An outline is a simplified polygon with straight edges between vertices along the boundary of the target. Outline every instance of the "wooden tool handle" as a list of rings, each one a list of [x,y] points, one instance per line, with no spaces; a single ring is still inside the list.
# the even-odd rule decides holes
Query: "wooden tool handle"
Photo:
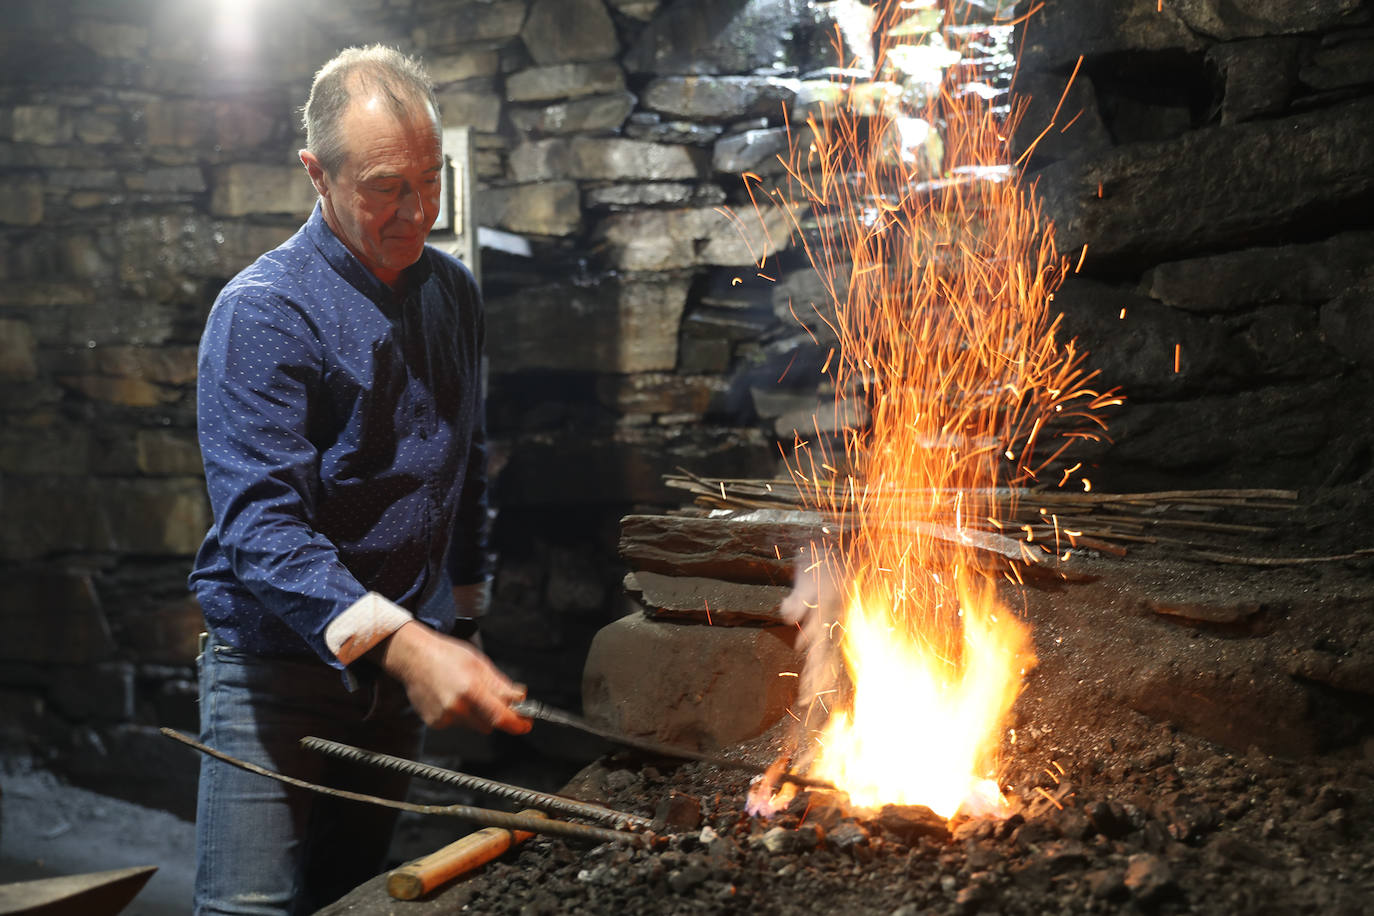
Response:
[[[533,836],[532,832],[494,827],[488,827],[468,835],[432,853],[401,866],[390,872],[387,882],[387,891],[392,898],[402,900],[414,900],[443,884],[496,858],[508,850]],[[542,812],[531,809],[521,813],[528,815],[544,816]]]

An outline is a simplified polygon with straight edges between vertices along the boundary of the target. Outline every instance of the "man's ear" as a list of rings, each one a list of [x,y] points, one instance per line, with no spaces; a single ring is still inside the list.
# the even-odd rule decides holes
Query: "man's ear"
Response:
[[[301,149],[298,153],[299,157],[307,172],[318,194],[323,198],[328,197],[329,188],[327,174],[316,156],[307,149]]]

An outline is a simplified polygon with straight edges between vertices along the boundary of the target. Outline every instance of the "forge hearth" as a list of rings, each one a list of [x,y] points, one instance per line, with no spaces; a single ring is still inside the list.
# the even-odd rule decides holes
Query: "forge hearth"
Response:
[[[1030,621],[1039,659],[1013,711],[1001,783],[1011,804],[1010,817],[942,820],[917,807],[854,811],[832,792],[802,789],[774,818],[753,817],[746,810],[750,775],[627,752],[612,753],[581,771],[564,790],[568,795],[661,819],[661,839],[649,849],[578,845],[542,837],[404,912],[562,913],[566,912],[970,914],[1115,913],[1363,913],[1374,892],[1374,740],[1369,739],[1369,694],[1374,688],[1374,587],[1361,560],[1280,566],[1185,560],[1163,545],[1137,545],[1121,556],[1080,552],[1069,575],[1029,576],[1002,596]],[[616,640],[616,652],[589,658],[588,683],[597,682],[598,667],[616,663],[644,689],[588,696],[587,715],[648,736],[717,747],[720,710],[732,696],[737,706],[756,705],[788,661],[780,652],[766,665],[743,648],[779,629],[762,599],[783,587],[738,558],[782,553],[725,537],[717,560],[752,571],[739,583],[697,576],[694,595],[736,602],[696,616],[674,585],[646,577],[634,591],[642,607],[598,638]],[[1301,512],[1301,528],[1218,544],[1232,553],[1330,554],[1345,535]],[[332,915],[394,912],[378,880],[326,911]],[[764,765],[776,758],[788,719],[732,749]],[[676,706],[656,683],[672,677]]]

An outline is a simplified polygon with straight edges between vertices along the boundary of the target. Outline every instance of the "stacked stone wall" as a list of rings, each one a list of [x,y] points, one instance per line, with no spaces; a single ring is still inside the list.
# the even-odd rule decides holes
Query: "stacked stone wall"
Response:
[[[722,210],[752,216],[741,171],[775,175],[787,131],[825,91],[833,23],[859,0],[314,0],[293,4],[184,3],[177,0],[27,0],[7,5],[0,61],[0,578],[0,725],[5,737],[103,768],[116,756],[144,762],[160,725],[194,726],[194,642],[201,622],[183,580],[209,519],[194,431],[195,347],[211,300],[233,273],[293,232],[314,201],[295,152],[303,142],[298,117],[312,71],[342,46],[381,40],[421,54],[435,79],[446,124],[475,128],[477,222],[504,238],[484,249],[500,561],[489,645],[499,661],[543,700],[574,707],[582,659],[594,631],[623,612],[615,547],[622,513],[676,503],[660,476],[680,466],[698,473],[758,477],[777,471],[777,442],[811,421],[825,349],[795,324],[823,294],[775,212],[740,229]],[[1374,200],[1371,4],[1352,0],[1313,3],[1122,0],[1049,0],[1029,25],[1018,86],[1035,97],[1026,124],[1044,126],[1080,53],[1085,59],[1059,120],[1030,160],[1067,252],[1089,245],[1082,271],[1057,299],[1110,382],[1130,397],[1097,461],[1122,468],[1121,482],[1359,483],[1368,472],[1371,329],[1370,205]],[[777,251],[768,280],[756,275],[754,258]]]

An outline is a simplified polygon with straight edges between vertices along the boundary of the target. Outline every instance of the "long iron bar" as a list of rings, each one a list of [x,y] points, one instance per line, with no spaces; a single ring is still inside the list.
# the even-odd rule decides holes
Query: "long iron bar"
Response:
[[[326,795],[423,814],[453,816],[478,824],[567,837],[596,843],[609,842],[632,845],[648,845],[652,840],[652,834],[617,830],[463,805],[422,805],[322,786],[269,770],[212,748],[166,727],[159,729],[163,735],[231,765],[300,788]]]
[[[301,738],[301,747],[335,757],[395,771],[511,800],[525,806],[561,812],[566,815],[604,822],[616,828],[651,829],[652,821],[648,818],[553,794],[543,793],[521,787],[403,758],[317,737]]]
[[[539,701],[523,700],[511,705],[512,710],[523,716],[573,728],[640,751],[655,755],[701,762],[721,767],[763,774],[767,771],[768,766],[741,759],[705,753],[647,739],[634,737],[595,725],[585,719],[549,706]],[[826,780],[784,772],[778,778],[782,781],[792,782],[805,787],[835,789],[834,784]]]

